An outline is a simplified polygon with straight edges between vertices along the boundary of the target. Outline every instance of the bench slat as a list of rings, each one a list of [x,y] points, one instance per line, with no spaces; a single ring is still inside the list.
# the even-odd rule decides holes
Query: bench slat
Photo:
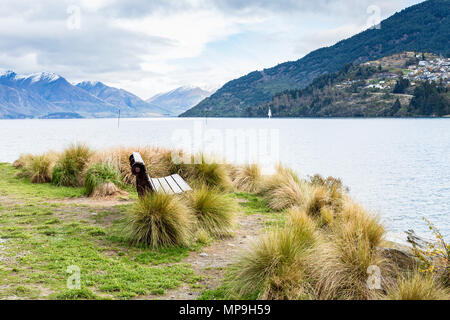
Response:
[[[165,179],[166,178],[158,178],[158,180],[163,189],[166,194],[172,194],[173,192],[169,185]]]
[[[167,176],[169,177],[165,177],[165,179],[173,191],[174,193],[179,194],[177,193],[182,193],[183,191],[178,185],[176,181],[174,180],[172,176]]]
[[[177,174],[175,174],[171,176],[182,190],[183,190],[183,192],[192,190],[188,184],[182,179],[182,177]]]
[[[156,190],[156,186],[154,184],[152,180],[153,180],[148,174],[147,176],[150,182],[151,186],[153,190]]]
[[[158,179],[156,178],[151,178],[152,183],[155,187],[155,191],[158,192],[164,192],[164,190],[160,184]]]

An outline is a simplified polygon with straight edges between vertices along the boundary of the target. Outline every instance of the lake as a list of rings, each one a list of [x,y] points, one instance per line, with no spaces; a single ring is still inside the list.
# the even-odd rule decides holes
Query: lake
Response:
[[[73,142],[85,142],[94,148],[122,145],[126,146],[155,145],[171,147],[180,146],[181,142],[195,149],[205,149],[216,154],[222,152],[232,161],[238,161],[239,155],[245,154],[251,159],[253,147],[257,146],[257,160],[261,161],[278,159],[284,164],[294,169],[302,176],[316,174],[338,177],[349,187],[352,197],[374,212],[380,215],[389,232],[389,238],[400,241],[405,239],[404,231],[412,228],[420,234],[426,234],[427,228],[421,217],[426,217],[437,225],[446,238],[450,238],[450,119],[211,119],[152,118],[148,119],[120,119],[120,126],[117,119],[35,120],[0,120],[0,162],[12,162],[22,153],[38,153],[50,150],[59,150]],[[245,139],[245,145],[234,147],[227,143],[232,135]],[[260,152],[266,145],[270,145],[270,152]]]

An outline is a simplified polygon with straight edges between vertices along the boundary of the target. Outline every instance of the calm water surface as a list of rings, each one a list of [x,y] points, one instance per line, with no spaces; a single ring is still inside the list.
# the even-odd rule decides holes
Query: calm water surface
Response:
[[[72,142],[86,142],[94,148],[113,146],[147,145],[174,146],[173,134],[178,129],[193,135],[196,127],[202,126],[204,130],[215,129],[217,133],[225,135],[226,130],[251,129],[277,129],[279,133],[279,152],[280,160],[304,176],[318,173],[342,178],[345,184],[350,187],[352,196],[373,211],[381,215],[391,238],[398,240],[404,238],[403,232],[411,228],[423,234],[427,228],[420,217],[425,216],[438,226],[446,238],[450,238],[450,119],[240,119],[171,119],[122,119],[118,128],[117,119],[47,120],[0,120],[0,162],[12,162],[22,153],[35,153],[61,149]]]

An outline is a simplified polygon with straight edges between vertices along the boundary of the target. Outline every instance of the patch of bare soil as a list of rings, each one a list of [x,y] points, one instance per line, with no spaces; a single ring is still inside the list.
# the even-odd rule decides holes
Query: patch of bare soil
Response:
[[[221,284],[226,272],[226,267],[233,263],[243,249],[247,247],[250,242],[260,235],[264,227],[264,216],[256,214],[248,216],[243,214],[238,217],[238,226],[233,237],[225,240],[219,240],[206,247],[203,247],[201,251],[197,252],[193,252],[182,262],[190,264],[196,275],[201,275],[202,279],[200,283],[201,289],[192,288],[187,284],[179,287],[173,290],[168,291],[165,295],[159,296],[153,295],[139,298],[144,299],[177,300],[194,300],[198,298],[204,289],[214,290]]]
[[[131,200],[127,198],[119,197],[111,197],[97,198],[84,197],[80,198],[67,199],[57,200],[50,200],[49,203],[62,203],[66,204],[85,205],[95,207],[112,207],[118,205],[133,203],[136,200]]]

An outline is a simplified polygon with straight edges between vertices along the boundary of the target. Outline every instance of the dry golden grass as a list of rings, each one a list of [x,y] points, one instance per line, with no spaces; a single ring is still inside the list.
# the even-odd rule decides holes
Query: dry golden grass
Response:
[[[90,166],[97,163],[105,163],[118,169],[125,184],[135,184],[135,178],[132,174],[129,159],[130,155],[134,152],[139,152],[141,155],[146,165],[147,173],[152,177],[163,177],[174,173],[174,166],[171,160],[171,155],[172,151],[168,149],[157,147],[116,147],[98,151],[93,155],[89,165]]]
[[[412,274],[404,275],[400,275],[397,283],[387,289],[386,298],[393,300],[450,300],[450,292],[448,288],[444,288],[432,275],[422,273],[416,270]]]
[[[228,236],[232,233],[232,229],[235,221],[235,212],[237,211],[237,207],[232,199],[221,193],[216,189],[211,189],[204,185],[186,194],[185,195],[188,204],[197,219],[198,228],[207,232],[212,236],[221,238]]]
[[[22,154],[18,159],[14,161],[12,165],[17,169],[20,169],[26,166],[27,163],[32,159],[33,155],[31,154]]]
[[[234,186],[240,191],[255,193],[259,192],[261,187],[262,178],[260,166],[256,164],[249,164],[251,165],[238,166],[232,169],[232,181]]]
[[[321,186],[314,186],[310,188],[308,196],[305,196],[306,200],[304,204],[307,213],[311,216],[317,217],[320,216],[322,208],[327,207],[331,207],[331,200],[330,195],[328,191],[325,187]]]
[[[282,210],[294,206],[300,207],[305,205],[307,198],[310,194],[311,185],[301,180],[293,170],[279,165],[275,174],[262,179],[260,194],[264,196],[266,199],[270,208],[274,210]]]
[[[288,212],[288,220],[285,227],[281,229],[275,229],[262,236],[255,242],[242,254],[232,270],[233,279],[230,283],[231,293],[249,297],[255,296],[260,299],[312,299],[314,293],[309,281],[308,264],[314,255],[314,248],[318,240],[318,235],[315,222],[302,210],[298,208],[291,208]]]
[[[293,178],[288,176],[283,180],[279,181],[279,184],[271,189],[265,193],[265,198],[267,199],[269,207],[274,210],[282,210],[294,206],[298,206],[300,207],[305,205],[309,195],[311,191],[311,186],[303,181],[297,181]]]
[[[121,195],[125,195],[126,193],[117,187],[114,183],[110,182],[106,182],[106,183],[99,184],[93,191],[90,195],[90,196],[94,198],[98,198],[113,197]]]
[[[26,169],[30,171],[30,178],[32,183],[46,183],[51,181],[51,167],[52,161],[45,155],[41,155],[39,156],[33,156],[28,165],[28,169]]]
[[[52,170],[58,156],[58,154],[52,151],[51,151],[41,155],[26,155],[22,156],[13,163],[15,167],[20,170],[16,175],[20,177],[26,177],[30,179],[32,183],[46,183],[51,181],[52,175]]]
[[[220,159],[200,153],[192,157],[192,161],[191,164],[183,164],[179,165],[179,172],[182,177],[188,180],[189,184],[198,187],[205,185],[211,188],[217,188],[223,191],[227,191],[231,189],[232,185],[230,174],[230,166],[225,163]]]
[[[79,144],[72,144],[60,154],[57,161],[52,170],[52,183],[58,186],[64,186],[75,187],[83,185],[85,171],[94,152],[85,144],[77,143]]]
[[[331,234],[326,235],[328,239],[319,246],[317,257],[311,262],[313,269],[318,297],[322,299],[375,299],[376,291],[368,289],[367,283],[369,266],[378,266],[387,272],[389,268],[377,249],[383,240],[384,230],[377,217],[372,216],[361,207],[352,203],[346,203],[343,212],[335,218],[331,225]]]
[[[177,196],[158,193],[149,193],[139,199],[134,210],[130,217],[131,234],[130,237],[132,244],[144,244],[154,249],[162,247],[184,245],[188,245],[192,237],[194,222],[192,214],[190,210],[182,200]]]

